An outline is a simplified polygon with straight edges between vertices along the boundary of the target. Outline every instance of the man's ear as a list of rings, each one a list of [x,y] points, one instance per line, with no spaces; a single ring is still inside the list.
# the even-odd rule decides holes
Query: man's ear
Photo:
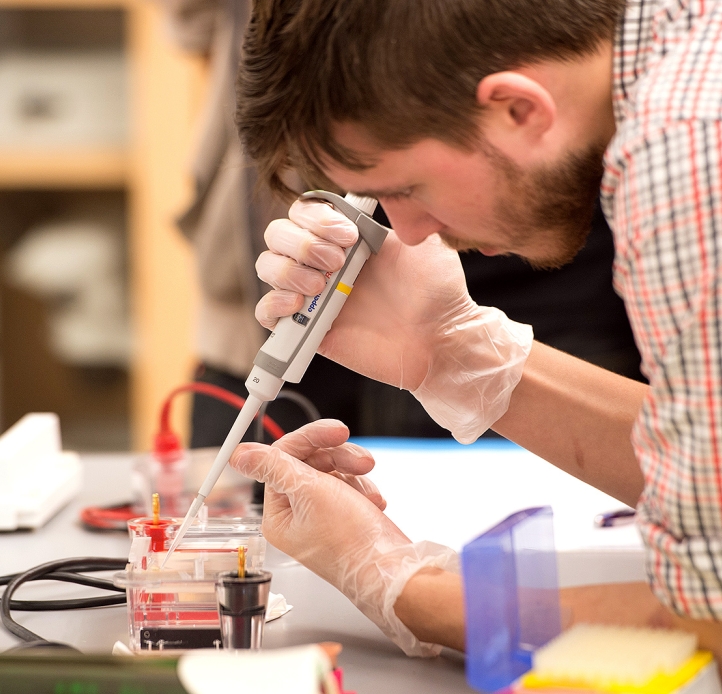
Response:
[[[517,153],[522,156],[531,154],[534,148],[539,146],[544,135],[552,128],[557,114],[556,105],[550,93],[538,82],[517,72],[508,71],[491,74],[479,82],[477,89],[477,101],[484,109],[484,137],[503,152],[516,159]]]

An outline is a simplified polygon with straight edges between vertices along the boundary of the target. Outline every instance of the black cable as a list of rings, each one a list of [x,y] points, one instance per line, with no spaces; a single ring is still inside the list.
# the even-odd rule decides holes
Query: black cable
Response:
[[[63,572],[57,571],[34,580],[53,580],[74,583],[90,587],[125,593],[125,589],[117,586],[110,579],[103,579],[84,575],[72,572]],[[0,586],[8,585],[19,573],[0,576]],[[90,572],[90,569],[85,570]]]
[[[282,399],[287,399],[299,406],[311,423],[312,422],[321,419],[320,413],[312,401],[300,393],[290,389],[280,391],[279,396]]]
[[[54,652],[58,650],[62,650],[71,651],[75,653],[81,653],[80,650],[72,646],[60,642],[44,641],[35,641],[31,642],[23,642],[2,652],[3,654],[14,653],[22,651],[34,650],[38,650],[45,654],[50,650]]]
[[[16,611],[59,611],[125,604],[126,600],[125,589],[114,585],[112,581],[71,572],[60,572],[56,571],[33,580],[54,580],[66,582],[122,593],[120,596],[101,596],[93,598],[50,600],[10,600],[10,609]],[[6,585],[20,574],[0,575],[0,586]]]
[[[126,595],[114,595],[112,596],[103,596],[73,599],[55,600],[39,600],[35,601],[19,600],[10,600],[10,609],[16,611],[36,612],[45,611],[60,611],[120,605],[126,604]]]
[[[96,558],[81,558],[57,560],[43,564],[25,572],[19,573],[11,577],[5,576],[1,579],[10,579],[0,601],[0,618],[4,626],[13,634],[24,641],[32,643],[53,644],[14,621],[10,613],[12,606],[12,595],[24,583],[36,580],[48,580],[53,574],[60,573],[62,581],[73,580],[69,572],[113,570],[119,570],[125,568],[128,559]],[[45,606],[36,609],[76,609],[86,607],[96,607],[114,604],[121,604],[126,601],[124,596],[101,596],[101,597],[73,600],[57,600],[43,601]],[[104,579],[94,579],[82,576],[76,576],[86,586],[91,581],[96,584]],[[37,605],[42,601],[18,601]]]
[[[320,412],[310,400],[296,391],[286,389],[282,389],[277,396],[275,400],[285,399],[295,403],[303,412],[310,422],[316,421],[321,418]],[[254,426],[254,439],[260,443],[265,443],[265,433],[263,425],[263,419],[266,413],[267,408],[270,403],[269,401],[264,401],[261,406]]]

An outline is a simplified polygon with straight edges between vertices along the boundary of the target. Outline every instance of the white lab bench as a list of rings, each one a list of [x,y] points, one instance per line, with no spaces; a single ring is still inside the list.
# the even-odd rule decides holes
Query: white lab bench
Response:
[[[430,540],[447,545],[459,551],[466,543],[519,509],[545,505],[552,505],[560,587],[606,583],[646,581],[643,545],[635,524],[600,529],[593,524],[596,514],[627,508],[622,503],[549,464],[531,453],[503,439],[483,439],[470,446],[463,446],[451,440],[395,439],[376,439],[357,440],[372,450],[377,465],[370,475],[388,501],[386,513],[413,541]]]
[[[372,439],[360,442],[372,449],[378,464],[372,475],[388,501],[387,513],[413,540],[430,539],[457,548],[513,511],[530,506],[550,503],[554,509],[560,580],[563,585],[644,579],[642,546],[633,526],[600,530],[593,527],[593,515],[618,508],[621,504],[559,471],[521,449],[504,442],[486,441],[465,447],[446,441]],[[461,654],[448,650],[435,660],[408,659],[342,595],[302,566],[270,547],[265,566],[273,572],[272,591],[282,593],[294,609],[265,628],[264,647],[273,648],[322,641],[338,641],[345,646],[339,663],[345,670],[345,689],[367,692],[468,692]],[[80,496],[39,531],[0,534],[0,575],[20,571],[54,559],[85,556],[126,557],[129,546],[128,536],[118,533],[94,533],[83,529],[78,522],[79,509],[88,505],[105,505],[129,498],[131,455],[83,455],[84,485]],[[109,653],[115,640],[128,641],[125,606],[80,611],[13,613],[18,622],[48,639],[67,642],[86,652]],[[91,589],[66,584],[40,582],[22,587],[17,597],[44,599],[95,594]],[[0,651],[16,644],[16,639],[0,627]]]

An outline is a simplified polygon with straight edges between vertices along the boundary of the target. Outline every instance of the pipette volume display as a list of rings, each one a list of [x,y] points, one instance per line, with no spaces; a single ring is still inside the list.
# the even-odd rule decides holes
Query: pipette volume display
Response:
[[[359,240],[345,251],[346,259],[342,268],[328,277],[324,290],[316,296],[306,297],[302,309],[295,314],[281,319],[254,359],[254,366],[245,384],[249,395],[229,433],[219,451],[210,470],[171,544],[162,566],[178,546],[228,462],[233,451],[243,437],[264,401],[274,400],[285,382],[299,382],[322,341],[344,304],[361,269],[372,253],[377,253],[389,231],[371,218],[377,204],[376,200],[347,194],[345,198],[326,191],[313,191],[303,194],[300,199],[326,201],[358,226]]]

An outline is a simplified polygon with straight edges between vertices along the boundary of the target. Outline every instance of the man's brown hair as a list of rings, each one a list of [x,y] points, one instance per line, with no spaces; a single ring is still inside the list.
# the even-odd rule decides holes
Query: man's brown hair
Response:
[[[311,183],[329,185],[321,173],[326,156],[348,168],[361,169],[368,165],[355,153],[340,146],[331,135],[333,123],[358,122],[381,148],[400,149],[429,136],[463,148],[472,148],[478,137],[476,116],[481,112],[476,97],[477,84],[487,75],[547,59],[568,59],[594,51],[602,41],[611,38],[625,0],[255,0],[239,71],[237,121],[247,152],[258,162],[261,178],[279,192],[288,192],[281,177],[286,169],[295,168]]]

